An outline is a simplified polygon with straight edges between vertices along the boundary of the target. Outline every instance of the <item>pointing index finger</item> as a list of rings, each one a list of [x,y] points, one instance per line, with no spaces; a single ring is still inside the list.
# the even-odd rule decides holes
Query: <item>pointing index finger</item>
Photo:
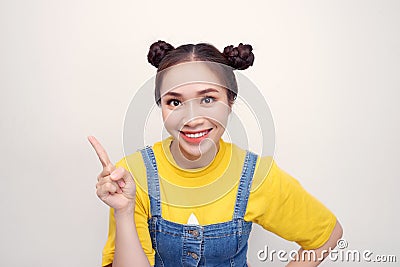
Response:
[[[95,150],[100,160],[103,167],[106,167],[111,164],[111,162],[105,150],[98,140],[93,136],[88,136],[88,139],[92,146]]]

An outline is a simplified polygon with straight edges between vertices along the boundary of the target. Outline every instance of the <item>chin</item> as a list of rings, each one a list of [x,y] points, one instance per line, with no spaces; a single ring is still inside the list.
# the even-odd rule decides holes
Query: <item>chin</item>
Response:
[[[198,144],[190,144],[186,142],[184,141],[186,140],[179,140],[179,147],[185,157],[189,159],[195,159],[199,158],[202,154],[207,154],[215,145],[215,141],[210,138],[207,138],[200,143]]]

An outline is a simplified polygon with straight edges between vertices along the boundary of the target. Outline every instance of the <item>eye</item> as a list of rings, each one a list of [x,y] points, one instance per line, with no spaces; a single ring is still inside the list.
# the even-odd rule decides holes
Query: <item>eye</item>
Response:
[[[182,103],[177,99],[171,99],[167,101],[167,105],[172,105],[170,106],[176,107],[180,105]]]
[[[203,101],[204,103],[209,104],[215,101],[215,98],[210,96],[206,96],[202,99],[202,103]]]

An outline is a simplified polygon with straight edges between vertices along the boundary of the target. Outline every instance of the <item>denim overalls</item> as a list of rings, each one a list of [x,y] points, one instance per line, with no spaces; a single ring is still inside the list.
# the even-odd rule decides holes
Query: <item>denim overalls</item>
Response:
[[[174,267],[182,266],[186,267],[195,266],[219,266],[223,267],[232,266],[247,266],[247,243],[252,226],[252,222],[244,221],[244,217],[256,162],[257,160],[257,155],[247,150],[238,188],[233,216],[233,219],[227,222],[205,225],[204,226],[192,224],[180,224],[166,220],[161,217],[161,204],[159,186],[159,179],[156,161],[153,150],[150,146],[140,149],[146,168],[151,212],[152,216],[148,221],[149,231],[155,253],[155,266]]]

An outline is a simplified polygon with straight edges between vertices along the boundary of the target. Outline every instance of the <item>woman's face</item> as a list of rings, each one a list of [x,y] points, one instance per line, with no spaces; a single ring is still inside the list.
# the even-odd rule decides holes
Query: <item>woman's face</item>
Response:
[[[163,86],[160,91],[162,115],[165,128],[179,143],[179,149],[183,156],[190,160],[197,160],[201,155],[211,151],[212,146],[216,146],[219,150],[219,141],[225,130],[228,119],[231,109],[227,95],[227,89],[221,86],[218,77],[210,69],[205,66],[198,65],[189,67],[190,71],[195,71],[197,75],[195,80],[200,82],[185,83],[181,86],[182,79],[176,77],[185,73],[181,71],[169,73],[163,77]]]

